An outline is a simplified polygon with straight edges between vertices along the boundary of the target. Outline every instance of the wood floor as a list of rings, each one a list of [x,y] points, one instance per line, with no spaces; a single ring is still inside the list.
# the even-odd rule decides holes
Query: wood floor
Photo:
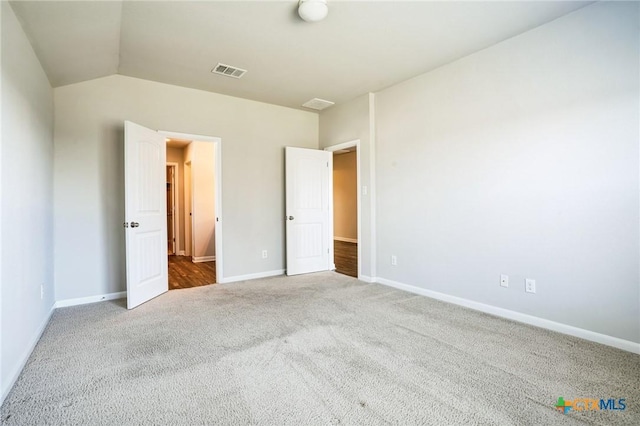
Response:
[[[215,262],[192,263],[190,256],[178,256],[172,255],[168,257],[169,286],[169,290],[197,287],[216,283],[216,266]],[[337,272],[357,278],[357,244],[353,243],[338,241],[334,241],[334,249],[336,272]]]
[[[215,261],[211,262],[193,263],[190,256],[179,256],[171,255],[168,262],[169,282],[169,290],[188,288],[202,286],[212,284],[216,282],[216,266]]]
[[[334,256],[336,271],[337,272],[357,278],[357,267],[358,263],[357,254],[357,243],[352,243],[334,240]]]

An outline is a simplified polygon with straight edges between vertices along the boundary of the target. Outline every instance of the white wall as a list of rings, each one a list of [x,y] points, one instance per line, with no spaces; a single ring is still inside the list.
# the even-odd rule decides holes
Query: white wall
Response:
[[[214,166],[215,162],[214,153],[215,143],[194,141],[190,145],[193,150],[192,160],[193,198],[193,205],[194,243],[195,253],[191,256],[198,258],[215,256],[215,173]]]
[[[1,171],[0,176],[2,198],[1,241],[1,362],[0,367],[1,403],[21,370],[48,319],[54,303],[53,266],[53,200],[53,95],[48,80],[8,2],[1,2],[2,27],[1,35],[2,93]],[[41,300],[41,284],[44,288],[44,296]]]
[[[211,93],[117,75],[108,77],[54,89],[55,113],[55,275],[57,298],[61,300],[121,291],[125,289],[124,241],[122,224],[124,215],[123,160],[123,121],[130,120],[153,129],[222,137],[222,219],[224,223],[223,244],[225,277],[284,269],[284,145],[314,148],[318,145],[318,118],[317,114]],[[271,253],[267,259],[261,258],[263,248]]]
[[[378,221],[378,276],[640,343],[640,299],[639,70],[638,3],[597,3],[528,32],[376,94]],[[537,295],[524,293],[524,278],[537,280]],[[498,285],[500,273],[511,276],[508,290]],[[392,253],[398,257],[398,267],[389,265]]]
[[[358,238],[361,252],[361,273],[363,277],[375,277],[375,264],[372,260],[375,253],[371,252],[373,238],[375,231],[372,227],[373,187],[374,174],[371,164],[374,153],[374,139],[371,133],[370,125],[371,123],[370,116],[373,112],[373,95],[366,94],[346,103],[332,107],[322,112],[320,116],[320,130],[319,135],[321,148],[360,139],[361,177],[361,186],[367,186],[367,193],[361,192],[361,234]]]

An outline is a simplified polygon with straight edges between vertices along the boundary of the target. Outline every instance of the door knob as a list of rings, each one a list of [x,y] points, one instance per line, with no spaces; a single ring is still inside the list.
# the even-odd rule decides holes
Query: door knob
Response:
[[[137,222],[131,222],[130,224],[131,228],[135,228],[139,227],[139,223]]]
[[[289,221],[290,220],[294,220],[294,217],[292,216],[288,216]]]

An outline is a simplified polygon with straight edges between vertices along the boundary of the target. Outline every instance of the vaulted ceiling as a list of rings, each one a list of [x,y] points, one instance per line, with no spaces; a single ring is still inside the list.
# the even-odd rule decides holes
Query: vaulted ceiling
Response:
[[[329,16],[322,22],[306,23],[297,16],[297,0],[273,1],[11,1],[12,6],[33,46],[53,86],[57,87],[114,74],[119,74],[302,109],[301,104],[314,97],[341,103],[368,92],[374,92],[485,48],[550,21],[590,3],[567,1],[462,2],[452,1],[329,1]],[[240,80],[212,74],[211,69],[219,62],[249,70]]]

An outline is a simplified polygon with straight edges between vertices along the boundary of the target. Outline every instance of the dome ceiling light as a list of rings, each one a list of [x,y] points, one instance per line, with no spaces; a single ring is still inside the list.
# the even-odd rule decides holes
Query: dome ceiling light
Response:
[[[322,20],[326,18],[328,11],[327,0],[299,0],[298,12],[299,16],[306,22],[317,22]]]

